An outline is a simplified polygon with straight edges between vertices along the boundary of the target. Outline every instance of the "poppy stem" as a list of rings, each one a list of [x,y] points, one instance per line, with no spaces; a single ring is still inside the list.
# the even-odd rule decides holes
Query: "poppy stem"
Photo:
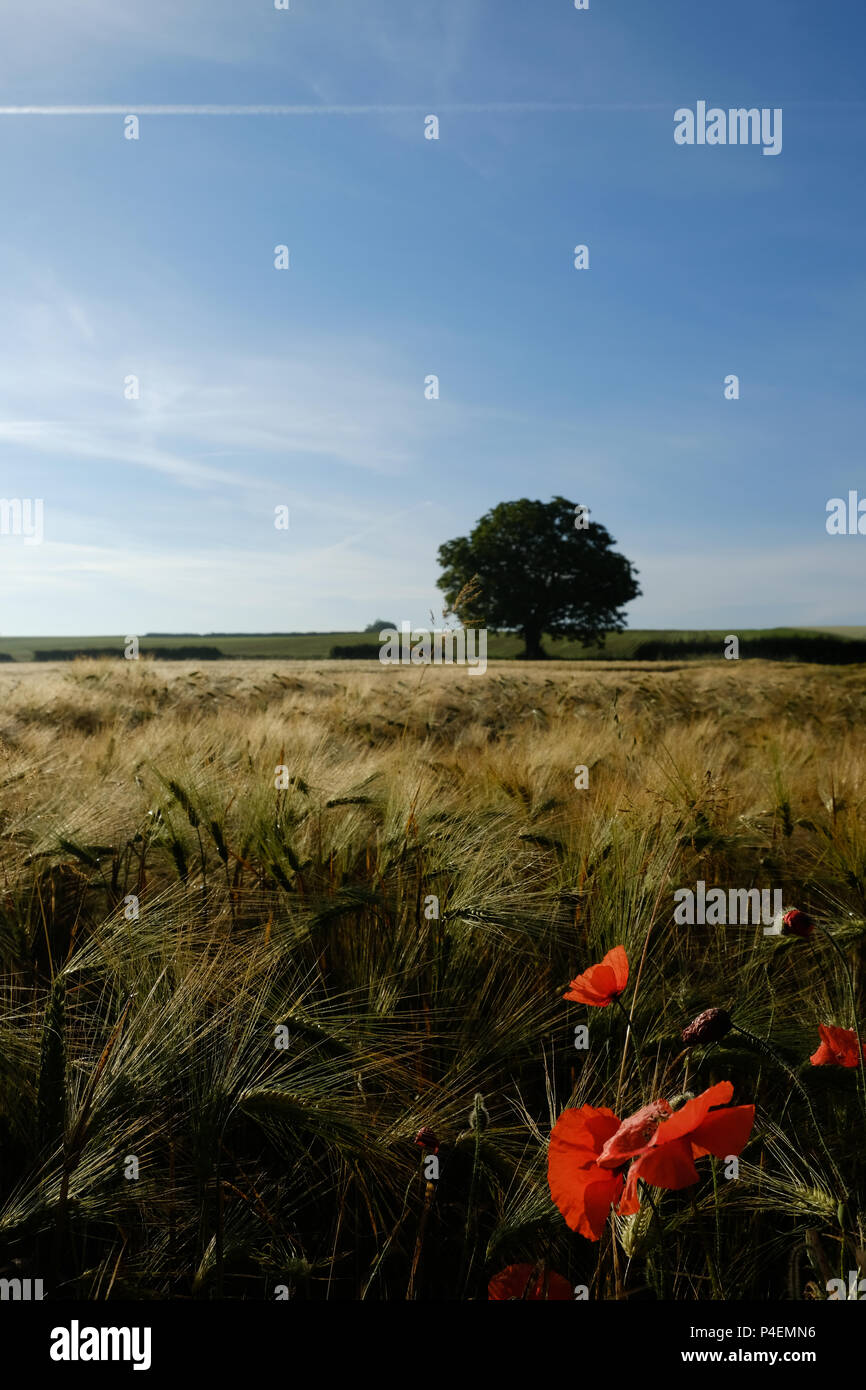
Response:
[[[625,1045],[627,1045],[629,1038],[631,1039],[641,1090],[644,1091],[644,1082],[640,1057],[640,1049],[637,1042],[631,1019],[624,1006],[621,1001],[620,997],[616,995],[614,1002],[620,1010],[625,1019],[627,1027]]]
[[[479,1169],[481,1165],[482,1115],[481,1096],[476,1094],[470,1121],[474,1136],[474,1149],[469,1193],[467,1203],[464,1242],[463,1263],[465,1267],[465,1279],[463,1285],[464,1296],[468,1288],[476,1253],[478,1229],[478,1214],[475,1208]]]
[[[623,1288],[620,1273],[618,1249],[616,1235],[616,1220],[614,1210],[615,1209],[611,1208],[610,1216],[611,1248],[615,1285],[615,1299],[620,1301],[623,1297]]]
[[[714,1200],[715,1244],[715,1258],[717,1270],[721,1269],[721,1241],[719,1212],[718,1189],[717,1158],[711,1156],[711,1168],[713,1184]]]
[[[653,1214],[654,1221],[658,1231],[660,1251],[661,1252],[658,1265],[660,1292],[660,1301],[665,1301],[666,1295],[666,1268],[667,1256],[664,1227],[650,1187],[641,1179],[641,1197],[646,1197]]]
[[[679,848],[674,848],[668,857],[660,875],[658,888],[650,911],[649,922],[645,936],[631,1000],[631,1010],[633,1014],[638,996],[653,927],[669,882],[669,875],[673,865],[679,854]],[[617,1109],[621,1092],[625,1059],[625,1049],[624,1047],[617,1087]]]
[[[864,1075],[864,1065],[866,1065],[857,1017],[857,1003],[852,971],[846,956],[841,946],[830,931],[819,923],[815,921],[815,926],[823,934],[840,957],[845,974],[852,1011],[853,1030],[856,1038],[859,1056],[858,1063],[860,1089],[864,1104],[864,1112],[866,1112],[866,1075]]]
[[[407,1302],[416,1299],[416,1279],[429,1217],[436,1194],[436,1183],[428,1180],[426,1184],[424,1202],[418,1228],[406,1296]]]
[[[691,1194],[691,1205],[696,1227],[701,1244],[703,1248],[715,1299],[719,1301],[724,1301],[724,1295],[715,1261],[711,1252],[710,1245],[698,1210],[693,1190]],[[715,1173],[714,1175],[714,1188],[715,1186]]]

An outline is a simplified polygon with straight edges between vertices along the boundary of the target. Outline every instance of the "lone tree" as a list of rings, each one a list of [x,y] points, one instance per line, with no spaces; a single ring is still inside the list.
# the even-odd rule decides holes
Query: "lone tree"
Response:
[[[589,511],[559,496],[547,503],[525,499],[500,504],[483,516],[469,535],[446,542],[437,551],[443,572],[438,582],[449,604],[476,578],[478,594],[470,618],[492,627],[519,631],[525,641],[525,659],[544,659],[542,636],[566,637],[601,648],[607,631],[622,631],[625,622],[622,606],[641,593],[632,563],[610,548],[615,541],[604,527],[588,520]]]

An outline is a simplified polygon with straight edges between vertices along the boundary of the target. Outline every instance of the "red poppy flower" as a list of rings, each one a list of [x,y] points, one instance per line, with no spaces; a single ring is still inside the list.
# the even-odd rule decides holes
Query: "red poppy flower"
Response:
[[[616,946],[606,954],[601,962],[591,967],[572,981],[563,999],[600,1007],[607,1007],[625,991],[629,975],[628,959],[625,950],[622,946]]]
[[[535,1265],[526,1263],[507,1266],[491,1279],[488,1286],[488,1300],[538,1300],[551,1301],[572,1299],[572,1288],[564,1277]]]
[[[834,1065],[851,1068],[857,1067],[861,1060],[855,1031],[827,1025],[819,1025],[820,1045],[810,1058],[812,1066]],[[862,1044],[862,1055],[866,1057],[866,1044]]]
[[[620,1210],[637,1202],[637,1182],[639,1178],[650,1185],[671,1190],[679,1190],[698,1181],[699,1177],[694,1160],[708,1154],[721,1158],[740,1154],[753,1128],[755,1109],[753,1105],[725,1109],[734,1093],[731,1082],[720,1082],[686,1103],[678,1110],[659,1117],[648,1140],[642,1137],[656,1117],[645,1114],[653,1108],[647,1106],[637,1116],[645,1116],[643,1131],[628,1132],[634,1120],[625,1122],[620,1131],[609,1140],[598,1160],[600,1168],[618,1167],[628,1156],[634,1160],[629,1171]]]
[[[551,1195],[570,1228],[592,1240],[599,1239],[612,1206],[623,1216],[639,1211],[638,1177],[650,1185],[675,1191],[699,1181],[694,1159],[710,1154],[719,1158],[739,1154],[750,1136],[754,1120],[754,1105],[722,1110],[734,1094],[731,1082],[720,1082],[674,1112],[663,1098],[646,1106],[621,1123],[610,1110],[587,1107],[563,1112],[552,1131],[548,1159],[548,1177]],[[622,1170],[632,1160],[626,1182]]]

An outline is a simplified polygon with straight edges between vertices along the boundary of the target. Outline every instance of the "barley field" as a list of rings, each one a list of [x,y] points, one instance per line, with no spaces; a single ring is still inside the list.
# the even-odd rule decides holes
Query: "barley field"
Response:
[[[0,1277],[43,1277],[50,1296],[95,1299],[484,1300],[491,1296],[711,1300],[827,1300],[835,1280],[866,1272],[866,1158],[863,1065],[810,1063],[828,1027],[860,1042],[866,926],[866,687],[863,669],[720,660],[669,666],[501,662],[480,676],[452,668],[383,668],[376,663],[83,661],[0,666]],[[726,1081],[725,1099],[755,1116],[734,1163],[697,1141],[697,1183],[641,1182],[639,1211],[618,1210],[615,1172],[608,1206],[581,1228],[551,1196],[547,1145],[563,1113],[634,1116],[663,1097],[673,1114]],[[775,888],[815,924],[807,934],[674,921],[674,892],[703,882],[727,889]],[[629,982],[611,1008],[563,999],[571,982],[623,946]],[[681,1032],[707,1009],[723,1010],[733,1027],[689,1046]]]

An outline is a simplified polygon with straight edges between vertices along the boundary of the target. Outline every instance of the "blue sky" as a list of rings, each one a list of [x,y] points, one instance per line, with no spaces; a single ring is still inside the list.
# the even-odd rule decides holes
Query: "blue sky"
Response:
[[[565,0],[295,0],[287,13],[268,0],[75,0],[7,0],[0,15],[0,85],[3,107],[118,107],[108,114],[0,114],[0,497],[44,499],[44,543],[0,535],[0,631],[4,635],[164,631],[353,629],[377,617],[422,622],[442,607],[435,551],[502,499],[563,495],[588,506],[638,568],[644,595],[627,610],[631,627],[861,623],[866,537],[826,534],[826,500],[866,487],[864,381],[866,154],[862,6],[759,0],[699,8],[692,0],[591,0],[588,12]],[[702,100],[720,107],[783,108],[783,152],[768,158],[756,147],[677,147],[673,111]],[[305,108],[287,115],[142,114],[139,141],[124,140],[124,114],[160,106],[275,105]],[[440,140],[424,140],[424,115],[439,115]],[[573,269],[575,244],[590,246],[590,269]],[[291,269],[274,270],[275,245],[289,245]],[[727,374],[740,376],[740,400],[723,399]],[[124,399],[124,378],[139,376],[140,400]],[[441,398],[425,400],[424,379],[438,374]],[[290,507],[289,531],[273,527],[278,504]]]

